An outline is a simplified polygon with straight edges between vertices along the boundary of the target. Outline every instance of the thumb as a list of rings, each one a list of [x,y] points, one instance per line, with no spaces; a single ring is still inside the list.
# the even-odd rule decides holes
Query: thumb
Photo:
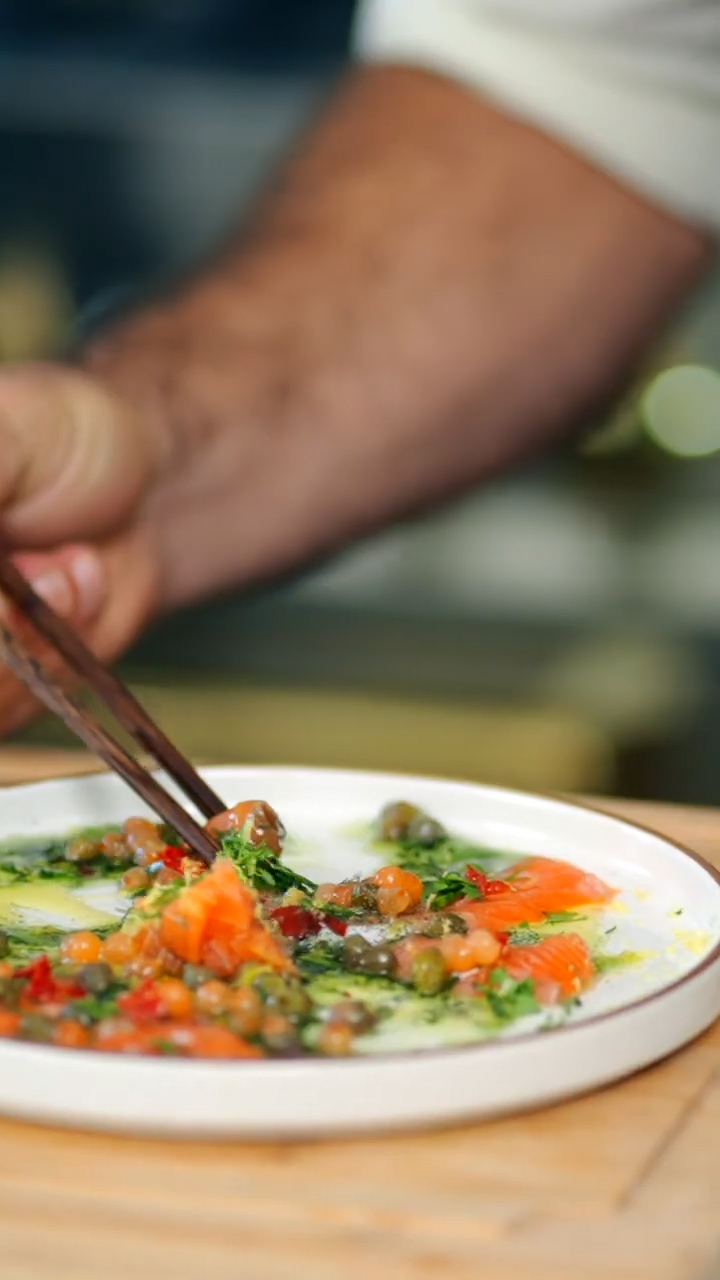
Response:
[[[146,425],[144,431],[129,410],[92,378],[73,369],[49,365],[28,365],[0,372],[0,518],[6,536],[14,545],[29,549],[106,536],[127,521],[156,474],[160,461],[158,447]]]

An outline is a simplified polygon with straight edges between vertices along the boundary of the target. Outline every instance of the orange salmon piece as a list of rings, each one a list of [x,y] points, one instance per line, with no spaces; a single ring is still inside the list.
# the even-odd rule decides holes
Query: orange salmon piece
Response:
[[[279,936],[272,932],[258,916],[259,901],[256,892],[242,881],[231,862],[224,858],[217,858],[209,872],[187,885],[163,910],[160,922],[160,938],[163,946],[185,962],[205,964],[223,977],[231,976],[241,964],[251,960],[268,964],[275,968],[290,971],[293,966]]]
[[[508,892],[483,900],[464,899],[453,905],[453,911],[463,916],[473,928],[484,928],[494,932],[503,932],[522,923],[536,923],[552,912],[559,912],[609,901],[616,892],[596,876],[566,862],[538,857],[524,861],[512,869]]]
[[[535,981],[538,985],[551,984],[563,999],[576,996],[589,985],[596,973],[596,969],[587,945],[579,935],[571,933],[561,933],[544,939],[536,944],[508,948],[502,960],[502,966],[512,978],[519,981],[529,978]]]

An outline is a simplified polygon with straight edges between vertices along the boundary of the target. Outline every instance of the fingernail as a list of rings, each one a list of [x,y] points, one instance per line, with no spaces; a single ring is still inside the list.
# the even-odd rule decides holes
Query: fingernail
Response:
[[[74,583],[77,595],[77,607],[80,617],[84,620],[91,620],[99,614],[105,603],[107,596],[107,580],[103,560],[94,550],[83,548],[74,552],[67,565],[68,570]]]
[[[33,582],[34,589],[54,611],[64,617],[68,617],[73,613],[75,600],[74,592],[66,574],[58,569],[49,569],[40,574]]]

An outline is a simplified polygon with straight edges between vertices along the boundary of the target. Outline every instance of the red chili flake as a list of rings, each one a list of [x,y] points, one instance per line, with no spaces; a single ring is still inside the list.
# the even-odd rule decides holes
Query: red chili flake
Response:
[[[510,940],[510,934],[507,932],[501,932],[496,934],[497,940],[503,948],[507,947]]]
[[[306,909],[293,905],[277,908],[270,913],[271,918],[278,926],[285,937],[300,940],[319,933],[321,928],[320,920],[316,914]]]
[[[322,920],[323,924],[338,936],[343,937],[346,935],[348,928],[348,922],[332,915],[323,915]]]
[[[162,999],[153,979],[147,978],[134,991],[126,993],[118,998],[118,1009],[134,1022],[153,1022],[159,1019],[164,1011]]]
[[[182,872],[182,864],[184,860],[188,855],[185,849],[174,846],[168,846],[158,854],[158,860],[163,862],[166,867],[178,872]]]

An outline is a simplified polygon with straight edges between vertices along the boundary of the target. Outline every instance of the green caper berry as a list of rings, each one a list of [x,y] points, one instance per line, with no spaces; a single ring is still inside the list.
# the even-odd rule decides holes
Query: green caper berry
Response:
[[[453,913],[446,913],[443,918],[446,924],[448,933],[459,934],[465,934],[469,932],[469,926],[467,922],[463,917]]]
[[[196,990],[201,986],[207,982],[215,980],[216,976],[214,972],[204,966],[189,963],[184,966],[182,973],[182,978],[185,984],[192,990]]]
[[[361,881],[353,887],[350,904],[353,909],[360,910],[367,912],[376,912],[378,900],[378,886],[371,881]]]
[[[414,958],[411,972],[412,984],[420,995],[436,995],[443,987],[447,980],[447,968],[441,951],[433,946],[422,951]]]
[[[89,994],[98,995],[104,994],[113,983],[113,974],[111,968],[103,962],[90,963],[80,967],[76,975],[76,980]]]
[[[292,1020],[297,1022],[305,1020],[312,1010],[312,1000],[304,989],[298,984],[291,984],[283,1005],[284,1012]]]
[[[407,842],[425,847],[433,847],[442,841],[446,835],[444,828],[438,822],[424,814],[420,813],[409,822],[407,829],[406,836]]]
[[[54,1027],[53,1020],[38,1014],[27,1014],[21,1020],[18,1034],[25,1039],[41,1043],[46,1043],[51,1040]]]
[[[430,938],[438,938],[444,936],[448,930],[445,922],[445,918],[442,914],[437,914],[424,923],[420,931],[423,936]]]
[[[260,974],[253,983],[254,988],[267,1003],[272,998],[274,1005],[278,1004],[288,996],[289,985],[285,979],[274,973]]]
[[[7,1008],[12,1009],[16,1007],[25,985],[24,980],[11,977],[9,978],[0,979],[0,1002]]]
[[[387,806],[381,813],[379,823],[380,834],[383,840],[395,842],[405,840],[409,825],[415,817],[419,815],[419,809],[405,802],[395,802]]]
[[[371,948],[363,955],[359,967],[362,972],[374,976],[391,977],[396,969],[397,963],[395,955],[391,947],[382,944]]]
[[[349,968],[356,968],[361,965],[364,957],[372,949],[370,944],[361,934],[349,934],[345,939],[343,945],[343,962]]]
[[[438,913],[424,925],[421,931],[424,936],[434,938],[442,937],[452,933],[463,934],[469,931],[466,921],[461,917],[452,913]]]
[[[312,1009],[312,1002],[306,991],[298,983],[283,982],[283,988],[278,987],[268,991],[267,989],[262,993],[267,1010],[276,1010],[295,1023],[302,1021],[307,1018]]]

